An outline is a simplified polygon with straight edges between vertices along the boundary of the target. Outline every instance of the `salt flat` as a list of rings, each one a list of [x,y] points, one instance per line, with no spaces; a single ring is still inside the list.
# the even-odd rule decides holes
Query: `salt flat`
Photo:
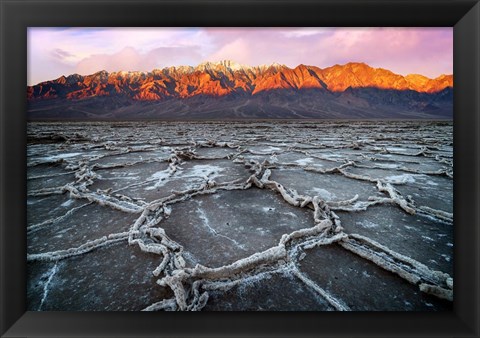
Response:
[[[73,310],[98,311],[183,310],[226,311],[230,310],[319,311],[343,310],[364,311],[440,311],[453,309],[453,124],[447,121],[291,121],[178,122],[32,122],[28,124],[27,165],[27,310]]]

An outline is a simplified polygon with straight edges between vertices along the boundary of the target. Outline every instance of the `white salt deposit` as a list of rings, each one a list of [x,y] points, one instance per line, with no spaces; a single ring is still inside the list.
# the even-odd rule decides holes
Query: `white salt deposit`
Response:
[[[384,181],[388,183],[397,184],[413,183],[416,182],[414,175],[410,174],[400,174],[402,175],[398,175],[388,176],[384,178]]]
[[[312,158],[303,158],[305,159],[301,159],[294,161],[300,165],[304,166],[309,164],[310,163],[314,161],[314,159]]]
[[[306,192],[313,194],[311,195],[317,196],[324,200],[328,201],[332,200],[336,197],[335,194],[327,190],[320,188],[314,187],[310,189]]]

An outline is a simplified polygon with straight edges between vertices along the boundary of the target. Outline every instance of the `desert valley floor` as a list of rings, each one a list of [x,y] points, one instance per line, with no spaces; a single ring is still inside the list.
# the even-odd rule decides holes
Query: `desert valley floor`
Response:
[[[453,309],[453,126],[451,122],[421,121],[300,121],[146,122],[29,122],[27,133],[27,310],[96,311],[185,310],[222,311],[236,310],[313,311],[384,311],[440,311]]]

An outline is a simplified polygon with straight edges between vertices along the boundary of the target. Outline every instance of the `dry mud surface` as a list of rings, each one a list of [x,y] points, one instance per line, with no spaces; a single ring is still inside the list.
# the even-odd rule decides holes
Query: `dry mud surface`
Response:
[[[28,123],[27,168],[27,290],[28,310],[140,311],[171,310],[378,311],[434,311],[453,310],[453,167],[452,124],[448,122],[369,121],[355,122],[316,121],[257,122],[204,122]]]

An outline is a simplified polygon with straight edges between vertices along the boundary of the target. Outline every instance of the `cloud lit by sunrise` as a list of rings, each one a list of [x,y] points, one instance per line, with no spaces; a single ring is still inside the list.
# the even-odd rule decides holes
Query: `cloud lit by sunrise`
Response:
[[[114,71],[124,70],[131,71],[147,71],[174,65],[188,65],[195,66],[204,61],[217,61],[227,59],[252,66],[277,62],[292,67],[302,64],[317,66],[321,68],[349,62],[364,62],[373,67],[385,68],[402,75],[417,73],[432,77],[453,72],[453,28],[310,28],[28,28],[28,85],[57,78],[62,75],[77,73],[85,75],[101,70]]]

